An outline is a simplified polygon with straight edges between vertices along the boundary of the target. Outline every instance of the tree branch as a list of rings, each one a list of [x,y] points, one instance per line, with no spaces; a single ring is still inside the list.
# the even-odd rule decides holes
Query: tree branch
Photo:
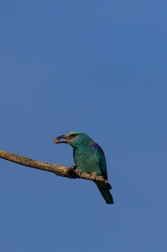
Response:
[[[107,179],[106,181],[102,176],[97,176],[92,178],[90,174],[82,172],[80,173],[74,170],[72,170],[64,166],[56,164],[53,164],[41,162],[28,158],[14,154],[1,150],[0,151],[0,158],[22,165],[37,169],[51,172],[59,176],[70,178],[79,178],[89,180],[97,181],[105,183],[108,183]]]

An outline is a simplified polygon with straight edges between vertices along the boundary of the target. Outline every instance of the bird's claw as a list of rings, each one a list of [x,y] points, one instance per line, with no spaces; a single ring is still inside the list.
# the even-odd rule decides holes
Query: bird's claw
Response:
[[[93,173],[94,174],[90,174],[90,177],[92,180],[96,180],[97,175]]]
[[[67,172],[70,177],[72,178],[76,178],[76,173],[74,172],[77,167],[76,163],[75,165],[74,165],[69,168],[68,168]]]
[[[67,169],[69,170],[73,170],[74,171],[77,167],[76,163],[75,165],[74,165]]]
[[[77,170],[75,171],[78,176],[80,176],[82,172],[83,171]]]

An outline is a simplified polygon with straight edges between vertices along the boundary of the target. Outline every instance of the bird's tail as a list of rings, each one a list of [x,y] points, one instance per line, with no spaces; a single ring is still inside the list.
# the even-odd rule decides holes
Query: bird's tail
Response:
[[[95,182],[100,192],[107,204],[114,204],[113,198],[109,190],[110,188],[111,190],[111,188],[110,184],[106,184],[98,182]]]

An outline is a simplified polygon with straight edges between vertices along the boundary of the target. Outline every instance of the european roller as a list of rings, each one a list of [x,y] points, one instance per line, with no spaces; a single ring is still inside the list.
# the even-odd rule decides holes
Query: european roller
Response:
[[[95,142],[86,134],[80,131],[73,131],[63,135],[59,136],[53,140],[56,143],[63,143],[70,144],[73,148],[73,155],[75,163],[77,167],[78,171],[88,173],[92,176],[96,177],[96,175],[103,176],[104,180],[108,180],[107,173],[107,167],[106,162],[105,155],[101,147]],[[96,181],[94,181],[107,204],[112,204],[114,203],[113,198],[109,190],[111,189],[111,185],[108,183],[104,183]]]

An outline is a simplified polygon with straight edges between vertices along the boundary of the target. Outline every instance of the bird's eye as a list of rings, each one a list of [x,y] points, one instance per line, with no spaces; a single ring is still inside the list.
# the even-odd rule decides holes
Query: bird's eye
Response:
[[[69,139],[72,139],[76,137],[78,135],[74,133],[75,134],[71,134],[69,137]]]
[[[71,134],[72,139],[73,138],[77,136],[77,134]]]

